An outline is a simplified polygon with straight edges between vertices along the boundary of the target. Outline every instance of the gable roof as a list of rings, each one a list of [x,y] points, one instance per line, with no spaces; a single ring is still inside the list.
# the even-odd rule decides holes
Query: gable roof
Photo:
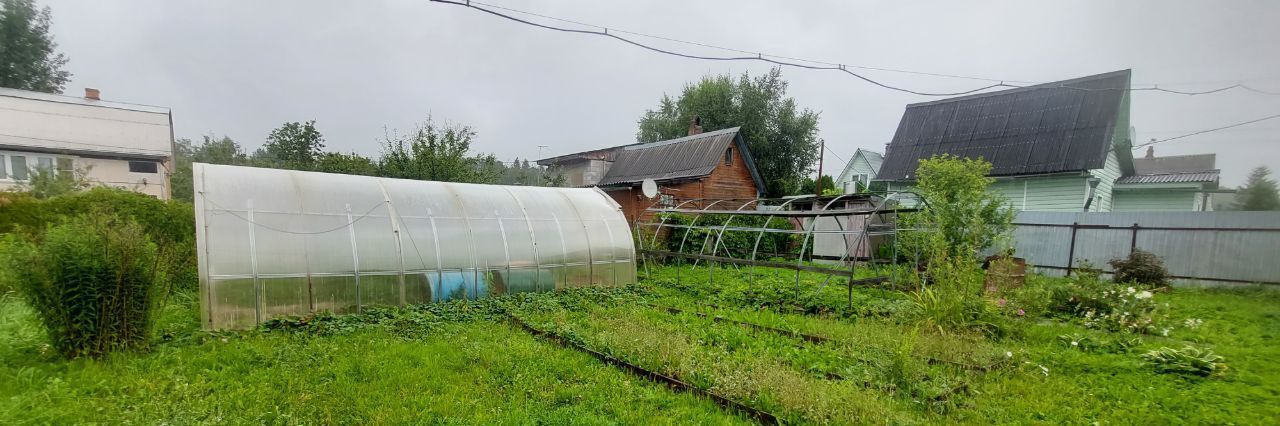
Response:
[[[1138,175],[1196,172],[1202,172],[1216,170],[1216,154],[1196,154],[1192,155],[1166,156],[1160,157],[1138,157],[1133,160],[1135,171]]]
[[[919,160],[942,154],[950,154],[966,158],[982,158],[992,163],[991,176],[1043,174],[1103,168],[1113,144],[1113,134],[1124,108],[1131,75],[1129,69],[1092,76],[1013,89],[908,105],[893,139],[886,151],[884,162],[878,176],[878,180],[895,180],[912,179]]]
[[[764,192],[763,182],[737,127],[669,140],[618,147],[613,156],[613,163],[598,185],[604,186],[640,183],[647,178],[657,181],[700,177],[708,175],[723,162],[725,150],[732,146],[736,146],[751,174],[758,192]]]
[[[1125,176],[1117,179],[1116,183],[1123,184],[1168,183],[1218,183],[1220,173],[1216,166],[1216,154],[1196,154],[1190,155],[1134,158],[1133,163],[1137,174],[1132,176]]]
[[[874,174],[878,172],[883,162],[883,155],[877,152],[866,150],[858,148],[853,156],[846,165],[844,169],[838,177],[837,182],[845,181],[849,179],[853,172],[854,167],[860,163],[866,165]],[[873,174],[872,178],[876,178]]]

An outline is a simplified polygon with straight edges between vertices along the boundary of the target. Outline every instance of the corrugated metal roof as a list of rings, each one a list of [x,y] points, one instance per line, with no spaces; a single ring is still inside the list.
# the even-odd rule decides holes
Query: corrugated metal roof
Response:
[[[1216,170],[1216,154],[1197,154],[1193,155],[1167,156],[1147,158],[1143,157],[1134,159],[1135,172],[1140,175],[1199,172],[1204,172]]]
[[[1217,182],[1219,177],[1219,170],[1212,170],[1212,171],[1185,173],[1147,174],[1141,175],[1127,176],[1117,179],[1116,183],[1121,184],[1137,184],[1160,183],[1190,183]]]
[[[877,178],[891,180],[912,179],[919,160],[943,153],[968,158],[982,158],[992,163],[992,176],[1040,174],[1103,168],[1112,143],[1112,136],[1126,91],[1113,89],[1129,87],[1130,71],[1124,70],[1099,75],[1014,89],[908,105],[893,140],[889,146]]]
[[[715,167],[723,162],[725,150],[737,139],[739,127],[732,128],[675,139],[644,144],[626,146],[618,152],[606,176],[597,184],[601,186],[640,182],[645,179],[664,180],[707,176]]]

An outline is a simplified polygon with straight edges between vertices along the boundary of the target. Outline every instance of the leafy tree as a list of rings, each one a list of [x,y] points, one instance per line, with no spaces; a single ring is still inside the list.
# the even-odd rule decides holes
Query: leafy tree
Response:
[[[1277,188],[1277,183],[1268,177],[1271,172],[1266,166],[1260,166],[1252,170],[1245,185],[1237,191],[1235,196],[1236,200],[1235,210],[1256,211],[1263,211],[1280,210],[1280,195]]]
[[[920,225],[936,230],[932,232],[909,233],[924,238],[937,240],[924,243],[924,248],[930,256],[944,256],[959,259],[972,259],[981,251],[1006,238],[1012,230],[1012,222],[1016,213],[1008,207],[1003,196],[987,189],[994,180],[987,177],[992,165],[981,159],[968,159],[945,154],[920,161],[916,174],[917,178],[916,189],[928,204],[928,208],[912,217],[910,221],[923,221],[908,227]]]
[[[228,137],[217,138],[207,134],[197,146],[188,139],[178,139],[175,144],[175,172],[170,176],[171,192],[172,197],[179,200],[192,201],[194,196],[192,163],[198,162],[211,164],[244,165],[249,164],[249,159],[240,145]]]
[[[386,136],[382,144],[383,153],[378,165],[378,174],[385,177],[454,182],[495,183],[501,175],[501,164],[491,155],[468,156],[471,143],[477,132],[467,126],[447,124],[438,125],[428,117],[411,135],[402,135],[395,133]]]
[[[314,170],[321,172],[372,176],[377,174],[378,170],[377,165],[374,160],[354,153],[346,154],[339,153],[323,152],[319,157],[314,166]]]
[[[312,170],[320,156],[324,153],[324,137],[315,127],[315,120],[311,120],[304,123],[294,122],[285,123],[279,128],[272,130],[263,146],[254,156],[255,163],[269,167],[303,170]]]
[[[787,84],[781,77],[780,68],[774,68],[767,74],[752,78],[745,72],[736,81],[728,75],[707,76],[697,83],[686,85],[677,101],[664,94],[657,109],[646,111],[639,121],[638,141],[649,142],[686,136],[689,127],[694,118],[699,118],[704,130],[711,131],[738,126],[765,184],[767,197],[775,197],[796,192],[803,176],[812,171],[811,165],[817,158],[819,113],[798,107],[793,98],[786,97]]]
[[[19,89],[53,93],[61,93],[65,84],[69,80],[71,73],[62,69],[68,60],[64,55],[55,51],[57,46],[49,33],[51,14],[50,8],[37,9],[33,0],[0,0],[0,86]]]
[[[817,190],[816,185],[818,183],[809,177],[805,177],[800,186],[799,191],[795,195],[811,195],[815,194]],[[840,193],[840,189],[835,187],[834,179],[829,175],[823,175],[821,178],[823,193],[821,194],[825,195],[836,194]]]

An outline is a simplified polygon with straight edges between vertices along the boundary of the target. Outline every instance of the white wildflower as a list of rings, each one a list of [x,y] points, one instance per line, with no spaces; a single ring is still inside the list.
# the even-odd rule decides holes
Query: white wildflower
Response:
[[[1073,346],[1078,346],[1078,341],[1072,341],[1071,344]]]
[[[1039,368],[1046,377],[1049,375],[1049,369],[1046,367],[1042,365],[1038,365]]]
[[[1144,290],[1136,295],[1135,297],[1139,299],[1149,299],[1152,297],[1152,293],[1149,291]]]
[[[1134,287],[1127,287],[1126,290],[1127,293],[1132,294],[1136,291]]]
[[[1010,351],[1006,351],[1006,357],[1008,358],[1012,358],[1013,356],[1012,352]]]
[[[1191,329],[1195,329],[1199,327],[1203,324],[1203,320],[1196,318],[1188,318],[1184,323],[1186,327]]]

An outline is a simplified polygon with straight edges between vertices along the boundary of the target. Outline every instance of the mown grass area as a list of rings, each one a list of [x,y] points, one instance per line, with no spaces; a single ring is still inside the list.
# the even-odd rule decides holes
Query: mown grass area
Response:
[[[923,327],[914,319],[912,294],[887,288],[855,288],[852,308],[843,280],[803,272],[797,293],[794,272],[720,268],[709,285],[706,265],[677,271],[673,266],[654,267],[638,286],[611,290],[587,289],[372,312],[364,315],[279,322],[261,330],[212,334],[197,330],[195,303],[183,293],[160,314],[155,341],[148,351],[114,354],[102,360],[61,361],[45,347],[31,312],[12,294],[0,298],[0,423],[422,423],[749,423],[749,419],[703,399],[640,379],[582,353],[530,335],[503,320],[505,311],[570,341],[687,382],[795,423],[1206,423],[1271,424],[1280,416],[1280,346],[1274,341],[1280,326],[1280,291],[1179,289],[1153,296],[1162,305],[1170,335],[1138,335],[1085,328],[1079,321],[1045,315],[1029,305],[1025,316],[1011,315],[1008,333],[1001,337]],[[1224,374],[1205,378],[1157,372],[1140,354],[1161,347],[1180,348],[1188,344],[1216,351],[1230,367]],[[763,331],[712,318],[718,317],[829,339],[817,343],[785,332]],[[1062,284],[1061,279],[1034,278],[1030,291]],[[1085,351],[1068,343],[1072,339],[1092,341],[1100,347]],[[1131,341],[1133,348],[1100,349],[1118,341]],[[1182,325],[1189,319],[1204,320],[1198,328]]]
[[[62,361],[47,351],[30,310],[9,294],[0,303],[0,424],[135,423],[228,423],[249,424],[272,423],[434,423],[491,424],[563,423],[589,424],[626,423],[687,423],[736,424],[748,422],[708,401],[633,377],[584,354],[539,340],[507,324],[482,317],[461,319],[421,311],[386,326],[371,327],[337,322],[326,331],[283,331],[210,334],[197,331],[194,305],[188,299],[163,312],[158,329],[170,340],[158,342],[149,352],[116,354],[102,360]]]

